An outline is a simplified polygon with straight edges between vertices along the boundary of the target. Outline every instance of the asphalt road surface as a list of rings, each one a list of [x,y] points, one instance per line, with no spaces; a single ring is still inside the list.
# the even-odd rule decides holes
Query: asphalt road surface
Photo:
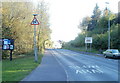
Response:
[[[42,60],[42,62],[32,73],[22,80],[23,81],[118,81],[118,60],[95,56],[82,54],[73,51],[62,49],[50,49],[45,51],[45,55]]]

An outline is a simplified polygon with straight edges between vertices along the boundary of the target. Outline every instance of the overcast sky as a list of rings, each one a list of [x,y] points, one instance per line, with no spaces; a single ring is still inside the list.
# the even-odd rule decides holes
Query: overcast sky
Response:
[[[109,2],[109,5],[107,5],[110,10],[115,13],[119,12],[118,11],[118,1],[120,0],[45,0],[48,4],[49,2],[49,6],[50,22],[51,26],[49,27],[53,30],[52,31],[51,37],[53,41],[61,40],[68,41],[73,40],[78,34],[79,32],[80,34],[80,29],[78,29],[78,26],[81,20],[86,16],[91,16],[93,14],[93,10],[96,4],[96,2],[102,11],[103,11],[106,6],[105,2]]]

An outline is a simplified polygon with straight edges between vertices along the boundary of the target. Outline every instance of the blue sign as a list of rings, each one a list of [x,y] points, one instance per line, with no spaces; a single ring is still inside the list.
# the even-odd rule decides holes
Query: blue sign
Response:
[[[13,50],[14,48],[14,40],[12,39],[3,39],[2,48],[4,50]]]

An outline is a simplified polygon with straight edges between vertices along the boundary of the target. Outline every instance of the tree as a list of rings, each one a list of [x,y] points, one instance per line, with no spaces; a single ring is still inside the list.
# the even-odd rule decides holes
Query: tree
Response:
[[[93,11],[93,15],[91,16],[92,20],[91,19],[91,24],[89,24],[88,29],[90,31],[94,29],[95,28],[97,28],[97,22],[98,22],[101,15],[101,10],[100,10],[98,5],[96,3],[96,5]]]
[[[32,45],[32,36],[33,36],[31,32],[32,32],[32,29],[30,25],[30,21],[32,17],[31,18],[32,13],[31,9],[32,5],[32,3],[20,2],[4,2],[6,3],[2,3],[2,34],[3,32],[2,38],[11,38],[15,40],[15,48],[14,53],[18,54],[28,52],[26,51],[30,51],[30,48],[32,51],[32,48],[29,47],[32,47],[33,43]]]
[[[87,17],[83,18],[81,25],[81,26],[78,27],[84,31],[84,29],[85,31],[87,26],[87,29],[86,33],[81,33],[73,40],[67,43],[65,43],[64,47],[84,47],[85,42],[84,44],[85,35],[87,34],[87,36],[91,36],[93,39],[92,47],[95,49],[100,50],[98,49],[106,50],[108,47],[108,20],[110,20],[111,32],[110,30],[111,38],[111,48],[120,49],[120,39],[118,35],[119,31],[118,28],[120,25],[119,19],[120,13],[117,14],[119,15],[112,13],[109,9],[109,13],[108,15],[108,10],[105,9],[103,12],[102,16],[101,13],[101,11],[100,11],[98,6],[97,3],[93,11],[93,15],[92,15],[90,20],[87,20]]]
[[[49,16],[47,10],[48,12],[48,8],[45,2],[43,1],[40,2],[39,1],[36,9],[36,11],[39,15],[38,16],[39,22],[40,20],[40,25],[38,27],[37,35],[37,39],[38,43],[37,44],[38,50],[42,52],[43,51],[45,46],[44,45],[44,41],[46,40],[50,40],[51,29],[48,27],[50,26],[49,21]]]
[[[105,17],[108,16],[109,11],[107,7],[106,7],[103,12],[103,16]]]
[[[33,29],[34,30],[33,26],[30,25],[32,24],[30,24],[33,18],[32,13],[33,15],[33,7],[34,7],[33,3],[29,2],[6,2],[4,3],[3,1],[2,6],[2,38],[11,38],[15,40],[15,45],[14,54],[17,55],[24,53],[33,52],[33,38],[34,34],[33,31],[34,33]],[[42,24],[42,26],[39,25],[37,29],[37,40],[38,38],[40,39],[36,42],[40,43],[36,46],[41,46],[38,48],[44,48],[43,45],[43,41],[47,39],[50,39],[50,35],[51,31],[49,27],[49,19],[47,11],[48,10],[44,11],[45,5],[43,5],[43,9],[40,9],[40,7],[36,7],[39,9],[35,9],[41,12],[41,11],[44,13],[40,13],[43,19],[40,19],[40,16],[37,17],[39,21],[40,20]],[[42,2],[39,2],[39,4],[42,4]],[[42,52],[41,50],[40,52]],[[5,51],[4,53],[6,53]]]
[[[87,28],[90,23],[91,19],[88,15],[87,17],[84,17],[81,24],[80,23],[79,27],[82,31],[86,31],[86,26]]]

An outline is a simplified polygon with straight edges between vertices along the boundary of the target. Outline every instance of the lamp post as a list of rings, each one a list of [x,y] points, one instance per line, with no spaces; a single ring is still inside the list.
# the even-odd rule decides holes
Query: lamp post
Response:
[[[108,11],[108,49],[110,49],[110,17],[109,19],[110,15],[109,10]],[[106,2],[104,3],[108,4],[110,3]],[[107,6],[106,7],[108,10]]]
[[[86,31],[86,39],[87,37],[87,25],[85,29]],[[87,53],[87,43],[85,43],[86,51]]]

